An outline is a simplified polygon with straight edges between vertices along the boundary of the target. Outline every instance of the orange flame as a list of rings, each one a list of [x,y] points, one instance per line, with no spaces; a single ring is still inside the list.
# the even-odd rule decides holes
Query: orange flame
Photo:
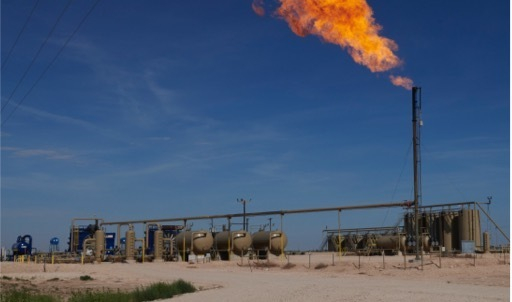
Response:
[[[390,75],[390,77],[389,77],[392,83],[397,86],[400,86],[408,90],[411,90],[413,86],[413,82],[412,79],[405,77],[400,76],[396,76]]]
[[[347,49],[354,61],[367,67],[373,72],[382,72],[398,66],[403,62],[393,53],[398,49],[397,45],[393,40],[379,36],[379,32],[382,28],[374,19],[372,10],[365,0],[279,0],[281,5],[276,12],[285,19],[294,33],[303,37],[309,34],[313,34],[319,36],[326,41]]]

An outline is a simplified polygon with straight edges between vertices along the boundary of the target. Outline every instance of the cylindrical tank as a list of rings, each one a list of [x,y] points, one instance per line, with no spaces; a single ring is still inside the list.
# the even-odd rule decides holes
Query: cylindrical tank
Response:
[[[476,210],[473,210],[474,230],[473,235],[475,243],[475,247],[480,250],[482,250],[482,242],[481,238],[482,234],[481,232],[480,217],[480,211],[475,209]]]
[[[252,235],[253,248],[256,250],[267,250],[271,253],[275,255],[281,255],[284,251],[287,244],[287,237],[285,233],[280,231],[261,231],[253,234]]]
[[[128,231],[126,231],[126,236],[125,238],[126,242],[125,246],[126,260],[130,261],[135,260],[135,239],[136,239],[135,235],[135,231],[133,230],[133,226],[130,226]]]
[[[430,242],[431,237],[427,234],[423,235],[421,235],[421,239],[422,241],[421,243],[423,247],[423,251],[427,252],[429,251],[431,246],[430,244],[431,240]]]
[[[490,251],[491,244],[490,241],[490,236],[489,232],[484,232],[483,235],[483,247],[484,253],[489,253]]]
[[[383,235],[376,238],[376,244],[378,249],[388,250],[392,250],[396,251],[401,250],[401,251],[405,250],[406,238],[405,236],[401,235]]]
[[[431,224],[429,233],[431,237],[431,245],[436,247],[440,245],[440,237],[441,233],[440,222],[440,214],[438,213],[431,213]]]
[[[163,260],[163,232],[161,229],[157,229],[159,230],[154,231],[154,259],[157,261]]]
[[[460,241],[471,240],[472,223],[472,215],[469,210],[465,209],[464,209],[460,211],[459,224],[459,237]]]
[[[176,237],[176,244],[179,251],[182,252],[185,244],[185,250],[191,250],[194,254],[198,255],[202,255],[206,254],[210,250],[213,245],[213,237],[211,233],[205,230],[201,230],[197,231],[187,231],[179,233]]]
[[[459,211],[455,211],[451,213],[452,215],[452,248],[455,250],[460,250],[461,246],[460,241],[459,220],[461,219]]]
[[[453,227],[452,222],[453,218],[453,214],[449,212],[443,212],[442,215],[443,220],[442,221],[443,236],[442,237],[442,244],[445,248],[445,251],[450,252],[452,249],[452,241]]]
[[[105,253],[105,232],[100,229],[96,230],[94,237],[95,239],[95,259],[98,263],[102,262],[104,251]]]
[[[230,249],[235,254],[240,256],[248,251],[252,244],[252,239],[249,233],[243,230],[233,231],[232,232],[226,231],[220,232],[215,235],[214,241],[214,245],[218,251],[227,251]]]

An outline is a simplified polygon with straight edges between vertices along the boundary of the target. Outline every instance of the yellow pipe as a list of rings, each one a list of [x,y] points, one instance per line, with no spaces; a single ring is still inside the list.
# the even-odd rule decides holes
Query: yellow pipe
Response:
[[[142,263],[144,263],[145,259],[145,249],[147,248],[143,248],[142,251]],[[143,245],[145,245],[145,241],[143,238]]]
[[[283,219],[284,215],[282,213],[281,215],[280,223],[281,225],[281,256],[280,254],[281,261],[283,261],[285,256],[284,253],[284,240],[283,223]]]
[[[231,255],[231,236],[234,234],[230,231],[227,232],[229,232],[228,241],[228,261],[232,260],[230,259]]]
[[[339,210],[338,213],[338,247],[340,262],[341,260],[342,253],[341,236],[341,231],[340,233],[341,227],[341,223],[340,218],[341,210]]]
[[[186,245],[185,246],[186,237],[184,233],[183,240],[182,257],[182,261],[185,261],[185,251]],[[187,220],[184,220],[184,228],[183,232],[186,232],[186,224]]]
[[[182,251],[183,256],[182,257],[182,261],[185,261],[185,253],[186,243],[185,245],[186,241],[186,237],[184,233],[183,240],[183,246],[182,250],[183,252]]]
[[[135,242],[139,241],[142,242],[142,263],[144,263],[145,253],[145,239],[143,238],[139,238],[137,239],[136,237]]]
[[[84,262],[85,252],[86,252],[89,245],[95,245],[95,238],[88,238],[84,240],[82,246],[81,263],[83,266]],[[90,243],[92,242],[93,244]]]
[[[281,229],[282,234],[281,235],[281,254],[280,256],[281,260],[284,260],[284,237],[283,232]]]

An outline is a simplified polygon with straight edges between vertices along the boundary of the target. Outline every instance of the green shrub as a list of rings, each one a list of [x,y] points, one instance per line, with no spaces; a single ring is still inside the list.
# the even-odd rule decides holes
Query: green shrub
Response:
[[[50,296],[51,295],[37,294],[31,293],[24,290],[3,290],[0,294],[0,301],[3,302],[58,302],[62,301],[59,298]]]
[[[154,300],[167,298],[171,298],[176,295],[187,293],[195,292],[196,290],[192,284],[181,279],[180,279],[170,284],[161,282],[153,284],[146,288],[138,289],[133,292],[134,301],[150,301]]]
[[[93,280],[93,278],[88,275],[82,275],[84,276],[80,276],[80,280],[84,281]]]
[[[92,291],[74,293],[68,302],[136,302],[151,301],[161,299],[171,298],[176,295],[187,293],[195,292],[196,288],[190,283],[180,279],[170,284],[161,282],[153,284],[147,287],[143,287],[129,293],[123,293],[119,291],[115,292],[110,291],[98,292],[90,292]]]
[[[171,298],[176,295],[187,293],[195,292],[196,288],[190,283],[180,279],[170,284],[161,282],[153,284],[147,287],[143,287],[134,291],[127,293],[120,292],[119,290],[115,292],[108,290],[101,292],[94,292],[90,291],[72,293],[71,297],[69,298],[68,302],[136,302],[151,301],[159,299]],[[30,293],[26,290],[22,289],[20,290],[8,290],[0,292],[0,302],[61,302],[64,300],[48,295]],[[86,277],[86,280],[91,280],[90,276],[82,276],[79,278],[83,281],[82,277]]]
[[[115,292],[110,291],[98,292],[94,292],[89,291],[83,292],[73,293],[71,297],[67,302],[129,302],[134,301],[131,293],[123,293],[119,291]]]

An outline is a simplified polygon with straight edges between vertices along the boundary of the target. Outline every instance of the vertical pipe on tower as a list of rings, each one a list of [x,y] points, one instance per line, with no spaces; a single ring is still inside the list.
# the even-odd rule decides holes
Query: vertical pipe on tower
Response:
[[[418,100],[417,96],[421,88],[417,87],[412,87],[412,110],[413,150],[414,184],[414,208],[415,218],[414,216],[415,224],[415,237],[416,245],[415,243],[416,260],[420,260],[420,252],[419,245],[420,241],[419,232],[419,174],[418,164],[419,166],[419,143],[418,126],[419,122],[418,119]]]

